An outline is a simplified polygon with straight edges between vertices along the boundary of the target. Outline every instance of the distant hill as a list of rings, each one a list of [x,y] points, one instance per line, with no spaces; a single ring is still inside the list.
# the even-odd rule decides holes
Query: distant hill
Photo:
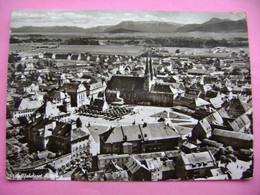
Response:
[[[247,32],[247,24],[246,20],[240,20],[234,21],[226,19],[213,18],[208,21],[201,24],[189,24],[185,25],[176,23],[172,23],[153,21],[145,22],[147,21],[124,21],[116,25],[104,26],[99,26],[91,28],[84,29],[84,28],[68,26],[41,27],[37,27],[29,26],[17,28],[11,28],[11,33],[58,33],[56,34],[63,33],[126,33],[137,32],[158,33],[181,32]]]
[[[26,27],[15,28],[11,28],[11,32],[14,33],[84,33],[86,29],[78,27],[64,26],[45,27],[41,27],[25,26]]]
[[[240,20],[234,21],[226,19],[224,20],[216,18],[212,18],[212,19],[204,23],[200,24],[190,24],[179,28],[176,32],[193,32],[197,31],[206,32],[247,32],[247,24],[246,20]]]
[[[181,24],[173,23],[159,22],[155,21],[147,22],[138,21],[138,22],[129,21],[125,21],[106,29],[106,32],[115,32],[119,29],[123,29],[135,32],[149,32],[154,33],[169,32],[173,32],[177,30],[178,28],[182,26]]]

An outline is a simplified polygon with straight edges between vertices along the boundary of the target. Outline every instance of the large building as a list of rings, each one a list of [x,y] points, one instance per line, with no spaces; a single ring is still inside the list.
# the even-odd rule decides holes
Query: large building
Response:
[[[144,123],[143,125],[137,125],[116,127],[109,130],[100,135],[100,154],[129,154],[153,152],[169,150],[172,150],[179,146],[181,137],[172,129],[168,126],[162,123],[148,124]]]
[[[173,106],[174,94],[174,89],[172,85],[168,83],[157,82],[154,74],[154,70],[152,62],[152,58],[150,55],[150,59],[146,58],[145,74],[144,77],[128,76],[116,75],[112,76],[111,80],[107,82],[106,95],[107,101],[110,103],[115,101],[119,92],[121,97],[126,104],[142,104],[146,105],[167,106]]]
[[[90,103],[90,101],[87,97],[86,90],[85,86],[83,84],[75,83],[66,83],[59,89],[63,91],[66,90],[66,91],[71,98],[71,106],[74,107],[80,107],[84,105],[86,105]]]

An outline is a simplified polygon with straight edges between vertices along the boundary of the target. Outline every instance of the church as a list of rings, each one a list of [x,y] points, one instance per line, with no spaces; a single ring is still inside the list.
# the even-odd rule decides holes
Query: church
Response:
[[[116,75],[112,76],[111,80],[107,82],[106,94],[106,98],[109,103],[115,102],[118,97],[122,98],[125,104],[138,104],[143,105],[166,106],[173,106],[174,94],[174,89],[170,83],[163,83],[158,81],[154,74],[154,70],[152,62],[152,57],[150,53],[150,58],[146,57],[145,73],[143,77],[129,76]]]

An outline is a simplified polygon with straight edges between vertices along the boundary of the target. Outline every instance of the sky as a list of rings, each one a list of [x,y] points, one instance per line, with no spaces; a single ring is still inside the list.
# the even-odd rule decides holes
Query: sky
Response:
[[[114,25],[119,23],[123,21],[155,21],[172,22],[184,24],[201,23],[205,22],[209,20],[214,17],[222,19],[238,20],[246,17],[245,13],[239,12],[236,13],[232,12],[180,12],[158,11],[141,11],[119,10],[13,10],[11,17],[11,27],[34,26],[75,26],[85,28],[89,28],[99,26],[110,25]]]

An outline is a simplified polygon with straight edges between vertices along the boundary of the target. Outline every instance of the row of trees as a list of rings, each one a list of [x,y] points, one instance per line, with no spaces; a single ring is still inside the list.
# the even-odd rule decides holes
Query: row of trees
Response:
[[[219,46],[228,47],[241,47],[248,46],[248,40],[240,39],[235,39],[229,40],[225,39],[217,40],[212,38],[210,39],[206,39],[190,37],[189,38],[183,37],[177,37],[173,38],[154,38],[146,39],[145,42],[146,44],[151,45],[158,45],[166,47],[184,47],[201,48],[208,47],[210,48]]]

